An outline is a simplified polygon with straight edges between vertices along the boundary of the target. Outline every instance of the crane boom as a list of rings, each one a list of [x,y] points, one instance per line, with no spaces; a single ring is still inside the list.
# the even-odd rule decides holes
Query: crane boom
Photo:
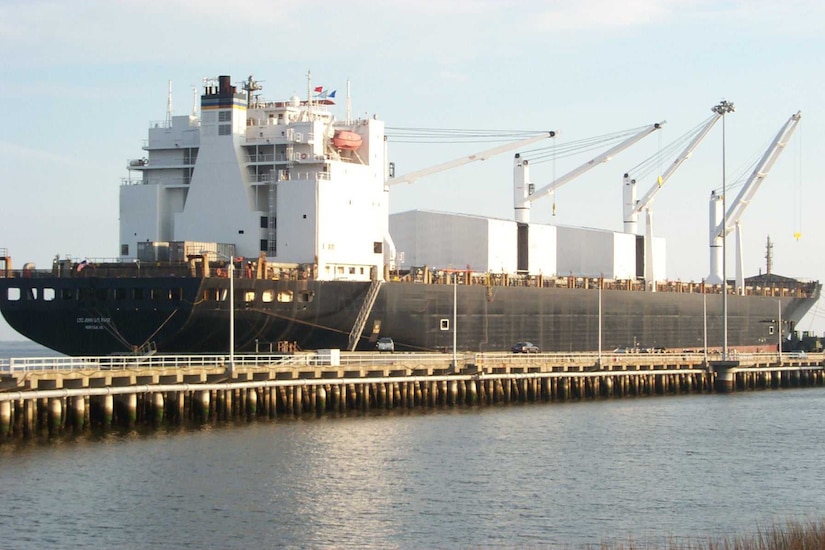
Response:
[[[386,181],[386,185],[394,185],[402,183],[411,183],[423,177],[444,171],[476,161],[482,161],[499,154],[515,149],[530,145],[544,139],[550,138],[555,136],[555,131],[547,131],[535,136],[503,145],[427,168],[406,174],[402,176],[391,178]]]
[[[728,210],[726,217],[726,225],[724,229],[726,233],[731,232],[739,222],[744,212],[761,184],[767,176],[786,146],[801,119],[801,110],[791,116],[779,132],[756,166],[753,172]],[[723,228],[720,223],[717,233],[721,236]]]
[[[653,219],[652,204],[655,197],[678,168],[690,157],[718,120],[723,116],[724,112],[714,106],[712,110],[715,114],[702,124],[697,131],[692,130],[693,136],[688,143],[677,157],[640,200],[636,200],[636,180],[630,177],[629,173],[624,174],[623,199],[624,232],[631,234],[638,234],[638,214],[645,211],[644,251],[642,257],[644,268],[643,275],[646,282],[646,288],[652,292],[656,291],[655,279],[664,274],[663,264],[664,258],[656,257],[653,241]]]
[[[598,156],[584,164],[562,176],[523,199],[516,206],[516,208],[523,207],[542,197],[550,194],[565,184],[583,174],[598,165],[611,160],[613,156],[626,149],[648,135],[660,129],[667,121],[663,121],[646,127],[642,130]]]
[[[801,118],[801,111],[798,111],[785,123],[757,164],[751,175],[736,198],[723,216],[723,195],[712,192],[710,201],[709,220],[710,272],[705,281],[711,284],[726,284],[723,268],[724,264],[724,239],[729,232],[736,230],[736,263],[735,286],[737,293],[742,293],[744,289],[743,256],[741,217],[761,184],[764,180],[786,146]]]
[[[722,117],[722,113],[716,113],[700,131],[668,168],[657,181],[637,203],[633,209],[633,213],[637,214],[642,212],[654,198],[664,185],[675,172],[693,153],[719,119]]]

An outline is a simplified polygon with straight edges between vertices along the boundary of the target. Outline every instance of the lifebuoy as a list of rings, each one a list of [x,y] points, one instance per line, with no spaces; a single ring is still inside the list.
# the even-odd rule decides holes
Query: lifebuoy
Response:
[[[307,158],[307,154],[306,153],[302,153],[301,155],[301,159],[304,160]]]

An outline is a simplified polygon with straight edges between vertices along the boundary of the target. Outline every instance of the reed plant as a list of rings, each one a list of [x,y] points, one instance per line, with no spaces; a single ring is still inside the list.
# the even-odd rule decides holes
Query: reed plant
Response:
[[[670,541],[664,544],[642,543],[630,542],[618,544],[601,544],[597,546],[588,546],[588,550],[751,550],[825,550],[825,519],[809,519],[807,520],[789,520],[782,524],[775,524],[768,528],[757,527],[755,534],[747,535],[734,535],[718,539],[703,539],[699,538],[689,541]]]

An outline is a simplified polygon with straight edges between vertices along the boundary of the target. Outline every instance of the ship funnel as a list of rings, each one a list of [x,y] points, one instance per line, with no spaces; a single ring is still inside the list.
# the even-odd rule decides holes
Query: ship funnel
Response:
[[[231,77],[226,75],[221,75],[223,76],[219,76],[219,95],[228,95],[233,93],[231,82]]]

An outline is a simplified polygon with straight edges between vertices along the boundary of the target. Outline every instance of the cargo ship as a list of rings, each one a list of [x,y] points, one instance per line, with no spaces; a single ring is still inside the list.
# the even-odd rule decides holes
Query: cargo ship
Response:
[[[250,76],[238,90],[227,75],[207,82],[193,113],[150,124],[144,157],[128,161],[129,176],[120,185],[120,255],[114,260],[57,258],[47,270],[27,263],[15,270],[8,250],[0,250],[0,310],[8,323],[25,337],[67,355],[87,355],[152,352],[183,353],[278,352],[312,349],[375,350],[378,338],[391,337],[398,351],[505,351],[518,341],[532,341],[543,351],[592,351],[622,347],[689,350],[722,345],[722,292],[727,292],[728,345],[773,350],[818,299],[821,285],[766,273],[737,284],[684,283],[644,276],[644,249],[644,236],[592,230],[583,239],[580,228],[557,228],[520,220],[498,220],[460,214],[418,211],[389,214],[390,187],[413,177],[397,177],[387,155],[387,129],[378,117],[352,118],[349,90],[343,120],[332,115],[335,93],[313,85],[307,75],[307,96],[267,102],[259,98],[260,84]],[[538,132],[512,144],[465,158],[468,162],[552,136],[553,132]],[[568,267],[571,246],[577,250],[577,268]],[[582,254],[598,255],[596,268]]]

